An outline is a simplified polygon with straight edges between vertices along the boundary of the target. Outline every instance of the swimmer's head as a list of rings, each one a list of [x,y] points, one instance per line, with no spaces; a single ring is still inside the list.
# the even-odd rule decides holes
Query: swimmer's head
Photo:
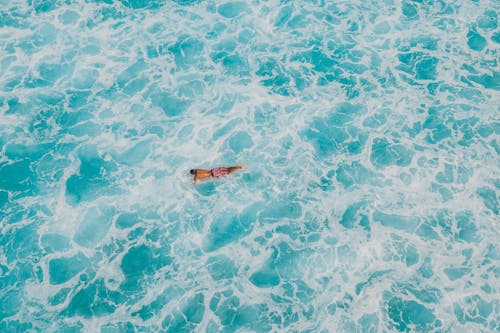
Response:
[[[196,170],[195,169],[191,169],[190,172],[190,174],[194,175],[196,172]]]

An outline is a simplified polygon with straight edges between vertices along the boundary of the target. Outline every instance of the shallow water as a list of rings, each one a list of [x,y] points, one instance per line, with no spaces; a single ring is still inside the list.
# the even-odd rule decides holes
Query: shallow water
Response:
[[[266,1],[147,1],[143,0],[31,1],[0,0],[0,332],[9,332],[410,332],[500,332],[499,136],[500,132],[499,5],[497,1]],[[192,185],[188,169],[245,163],[249,170],[221,180]]]

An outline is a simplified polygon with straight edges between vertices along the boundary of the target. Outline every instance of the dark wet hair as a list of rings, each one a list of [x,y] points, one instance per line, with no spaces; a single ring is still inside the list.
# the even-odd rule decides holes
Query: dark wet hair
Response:
[[[196,170],[195,169],[191,169],[190,171],[191,172],[189,173],[194,175],[196,172]]]

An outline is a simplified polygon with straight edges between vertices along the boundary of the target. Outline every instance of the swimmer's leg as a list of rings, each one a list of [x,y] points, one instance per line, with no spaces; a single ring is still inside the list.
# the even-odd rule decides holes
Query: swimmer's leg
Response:
[[[229,174],[234,172],[239,169],[246,169],[246,166],[242,164],[238,164],[238,165],[231,167],[227,168],[227,170]]]

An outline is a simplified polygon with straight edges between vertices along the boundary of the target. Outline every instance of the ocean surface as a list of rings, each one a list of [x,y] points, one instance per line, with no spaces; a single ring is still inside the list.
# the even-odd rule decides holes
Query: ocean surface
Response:
[[[496,0],[205,1],[201,0],[0,0],[0,332],[491,332],[500,332],[500,2]],[[244,162],[249,168],[225,178],[193,184],[189,169],[233,165]]]

